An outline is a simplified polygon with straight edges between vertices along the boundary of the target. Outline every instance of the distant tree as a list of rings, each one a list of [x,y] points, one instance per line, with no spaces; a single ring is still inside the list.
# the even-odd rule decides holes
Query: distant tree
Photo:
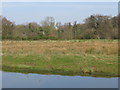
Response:
[[[73,27],[72,31],[73,29],[73,38],[76,39],[77,37],[77,33],[78,29],[77,26],[77,22],[75,20]]]
[[[111,38],[111,33],[110,29],[112,29],[112,24],[110,19],[112,18],[109,16],[95,15],[91,15],[90,17],[85,20],[85,23],[88,27],[90,30],[91,28],[92,32],[93,30],[96,37],[97,38],[106,39],[104,38],[108,39],[106,38]]]
[[[51,33],[52,35],[52,33],[55,29],[55,19],[52,17],[46,17],[45,20],[42,21],[41,24],[46,36],[49,36]]]
[[[61,29],[62,33],[62,39],[66,39],[69,40],[74,38],[73,35],[73,31],[71,23],[69,22],[70,23],[65,23],[62,27],[62,31]]]
[[[2,40],[2,16],[0,16],[0,40]]]
[[[4,17],[2,17],[2,36],[4,40],[4,38],[7,39],[12,39],[13,34],[15,26],[16,25],[12,22],[8,20]]]
[[[52,17],[47,17],[39,24],[38,24],[35,22],[31,22],[26,24],[16,25],[15,24],[15,23],[8,20],[4,17],[0,16],[0,20],[1,20],[0,24],[1,28],[0,34],[2,33],[3,40],[4,39],[15,39],[26,40],[31,39],[29,40],[46,39],[63,39],[67,40],[76,39],[118,39],[118,35],[120,32],[119,33],[118,28],[120,28],[120,15],[112,17],[111,16],[99,15],[91,15],[90,17],[86,18],[84,23],[80,24],[76,21],[72,24],[71,22],[63,24],[62,24],[59,22],[56,23],[54,18]]]

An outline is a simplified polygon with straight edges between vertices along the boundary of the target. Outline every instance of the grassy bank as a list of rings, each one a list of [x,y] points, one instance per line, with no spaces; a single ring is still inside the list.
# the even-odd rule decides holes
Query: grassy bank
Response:
[[[96,77],[99,76],[105,77],[116,76],[118,75],[118,47],[117,40],[73,40],[71,41],[4,41],[2,42],[3,46],[3,70],[6,71],[13,71],[27,73],[34,73],[53,74],[72,75],[82,75],[89,76],[87,75],[96,76]]]

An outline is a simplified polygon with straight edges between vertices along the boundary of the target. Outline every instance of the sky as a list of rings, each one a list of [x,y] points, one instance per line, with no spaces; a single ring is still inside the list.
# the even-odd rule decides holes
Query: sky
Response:
[[[119,0],[0,0],[3,2],[119,2]]]
[[[43,19],[44,21],[45,17],[50,16],[55,18],[56,22],[60,22],[64,23],[77,21],[79,23],[83,23],[84,20],[91,15],[98,14],[105,15],[116,16],[118,13],[118,2],[2,2],[2,15],[11,21],[15,22],[17,24],[24,24],[30,22],[35,22],[40,23]]]

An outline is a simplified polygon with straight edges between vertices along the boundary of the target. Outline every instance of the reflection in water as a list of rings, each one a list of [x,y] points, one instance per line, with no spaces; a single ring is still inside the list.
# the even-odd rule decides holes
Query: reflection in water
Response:
[[[3,86],[3,88],[117,88],[118,86],[118,78],[99,78],[91,77],[75,76],[69,76],[53,75],[47,75],[35,74],[29,73],[31,74],[25,74],[9,72],[2,72]]]

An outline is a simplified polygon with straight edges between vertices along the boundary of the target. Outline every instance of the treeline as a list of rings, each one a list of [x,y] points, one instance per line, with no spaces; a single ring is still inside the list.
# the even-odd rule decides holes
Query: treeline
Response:
[[[48,39],[60,39],[64,40],[79,39],[118,39],[118,16],[110,17],[112,16],[95,15],[91,15],[91,16],[85,19],[83,24],[80,24],[76,22],[76,21],[72,23],[70,22],[63,24],[62,24],[59,22],[55,22],[55,19],[52,17],[46,17],[45,20],[41,21],[40,25],[35,22],[31,22],[26,24],[16,25],[15,23],[8,20],[4,17],[0,16],[0,19],[3,21],[0,23],[2,26],[2,39],[6,39],[21,40],[31,40]]]

